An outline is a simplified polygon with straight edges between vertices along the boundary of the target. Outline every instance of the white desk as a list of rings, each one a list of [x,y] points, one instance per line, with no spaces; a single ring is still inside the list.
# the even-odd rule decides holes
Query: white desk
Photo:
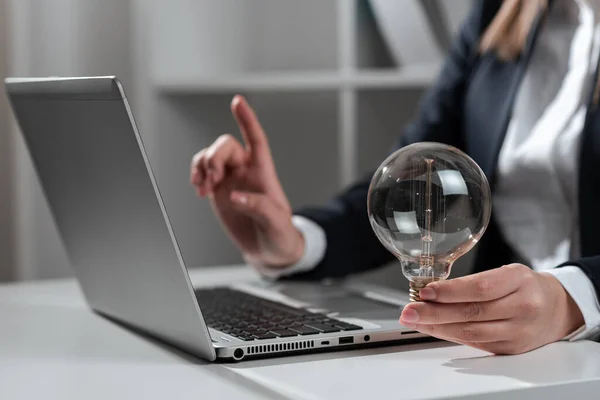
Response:
[[[600,391],[600,344],[591,342],[557,343],[524,355],[508,357],[494,357],[477,350],[440,342],[282,358],[223,365],[211,364],[179,353],[168,347],[139,336],[94,314],[87,309],[77,284],[72,279],[0,286],[0,399],[165,399],[260,399],[264,398],[365,400],[387,396],[411,399],[444,398],[501,399],[598,398]],[[206,285],[256,277],[249,269],[229,268],[192,273],[194,282]]]

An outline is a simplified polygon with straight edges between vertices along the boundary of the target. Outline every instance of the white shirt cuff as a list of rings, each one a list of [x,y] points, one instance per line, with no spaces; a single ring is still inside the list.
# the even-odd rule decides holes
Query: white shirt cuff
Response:
[[[305,245],[303,255],[299,261],[286,267],[276,268],[260,265],[252,265],[265,277],[274,279],[302,272],[307,272],[315,268],[324,257],[327,245],[325,232],[320,226],[310,219],[300,216],[292,216],[292,224],[300,231],[304,238]]]
[[[583,316],[585,323],[583,326],[563,339],[564,340],[574,341],[584,339],[593,339],[600,334],[600,305],[594,288],[592,283],[585,273],[579,268],[575,266],[568,266],[544,271],[552,275],[557,278],[567,292],[573,299],[579,308]]]

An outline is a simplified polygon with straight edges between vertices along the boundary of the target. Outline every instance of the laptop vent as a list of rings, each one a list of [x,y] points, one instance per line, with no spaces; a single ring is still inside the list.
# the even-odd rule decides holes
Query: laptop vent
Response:
[[[247,347],[247,354],[250,355],[290,351],[314,348],[314,340],[309,341],[305,341],[291,342],[271,344],[252,346]]]

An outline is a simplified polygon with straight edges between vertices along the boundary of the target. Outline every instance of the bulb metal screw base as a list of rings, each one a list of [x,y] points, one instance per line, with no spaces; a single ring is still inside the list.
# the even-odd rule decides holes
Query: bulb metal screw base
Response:
[[[410,281],[409,292],[409,298],[411,302],[419,302],[424,300],[419,297],[419,291],[423,288],[428,284],[436,281],[440,278],[427,278],[425,279],[420,279],[417,281]]]

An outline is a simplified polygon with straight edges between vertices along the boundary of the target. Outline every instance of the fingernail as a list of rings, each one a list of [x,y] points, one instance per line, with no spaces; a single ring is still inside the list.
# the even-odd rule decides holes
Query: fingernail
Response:
[[[402,313],[401,316],[402,321],[409,323],[415,323],[419,321],[419,315],[417,311],[411,308],[405,308]]]
[[[416,324],[412,323],[410,323],[402,319],[400,319],[400,323],[405,327],[412,329],[414,329],[418,326]]]
[[[248,199],[246,195],[240,193],[234,192],[233,192],[231,196],[232,200],[233,201],[237,203],[245,205],[246,204],[247,204]]]
[[[435,290],[434,289],[429,287],[424,287],[426,288],[421,289],[419,293],[419,296],[424,300],[435,300],[436,296]]]

